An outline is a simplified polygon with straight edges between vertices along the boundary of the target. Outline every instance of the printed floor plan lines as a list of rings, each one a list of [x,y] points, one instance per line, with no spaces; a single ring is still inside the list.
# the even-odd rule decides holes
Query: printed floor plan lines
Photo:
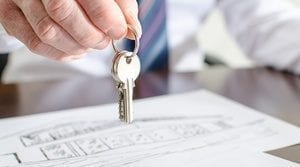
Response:
[[[0,167],[83,167],[130,166],[142,162],[180,154],[189,154],[195,151],[200,151],[205,157],[207,153],[232,148],[243,148],[254,149],[261,152],[300,142],[300,129],[293,126],[217,96],[204,91],[194,93],[162,97],[155,99],[148,99],[137,102],[135,105],[140,113],[136,113],[137,117],[134,123],[129,125],[123,124],[115,119],[115,104],[104,106],[79,109],[72,111],[60,112],[60,114],[43,114],[32,117],[16,118],[0,122],[0,131],[6,131],[10,133],[0,135]],[[162,105],[178,101],[171,110],[169,105],[165,107]],[[15,126],[19,122],[31,128]],[[217,147],[216,151],[210,151]],[[4,129],[1,127],[10,127]]]

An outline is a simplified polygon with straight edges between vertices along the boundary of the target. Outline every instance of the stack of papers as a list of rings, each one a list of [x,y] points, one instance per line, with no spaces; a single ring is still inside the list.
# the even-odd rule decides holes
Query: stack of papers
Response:
[[[138,166],[145,167],[156,166],[183,166],[187,167],[198,166],[222,167],[227,166],[235,167],[270,166],[274,167],[293,166],[299,166],[298,164],[269,155],[264,152],[295,144],[300,143],[300,128],[263,114],[209,92],[201,90],[196,92],[138,100],[134,102],[135,112],[135,120],[133,124],[128,125],[120,123],[118,119],[118,108],[117,104],[77,109],[23,117],[4,119],[0,120],[0,167],[7,167],[28,166],[33,167],[114,167],[123,166],[127,167]]]

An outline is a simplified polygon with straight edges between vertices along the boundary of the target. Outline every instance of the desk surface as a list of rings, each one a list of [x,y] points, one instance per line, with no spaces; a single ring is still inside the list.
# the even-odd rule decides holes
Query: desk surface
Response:
[[[201,89],[207,89],[262,112],[284,120],[300,127],[300,77],[290,74],[276,71],[264,68],[246,69],[238,69],[234,70],[225,68],[216,68],[196,73],[169,74],[165,72],[149,73],[142,76],[136,81],[135,96],[136,99],[167,94],[177,93]],[[117,94],[114,83],[111,77],[103,78],[80,77],[66,80],[13,84],[0,84],[0,118],[40,113],[80,107],[97,105],[115,102],[117,101]],[[300,145],[289,148],[272,152],[287,159],[290,157],[300,157]],[[288,153],[289,149],[293,151]],[[289,160],[296,160],[292,158]]]
[[[184,92],[204,88],[255,109],[294,124],[300,127],[300,77],[264,68],[246,69],[238,69],[234,70],[225,68],[217,68],[195,73],[169,74],[165,72],[149,73],[142,76],[136,81],[135,97],[136,99],[168,94]],[[114,83],[111,77],[103,78],[96,78],[83,77],[64,80],[14,84],[0,84],[0,118],[25,115],[66,109],[104,104],[117,101],[117,94]]]

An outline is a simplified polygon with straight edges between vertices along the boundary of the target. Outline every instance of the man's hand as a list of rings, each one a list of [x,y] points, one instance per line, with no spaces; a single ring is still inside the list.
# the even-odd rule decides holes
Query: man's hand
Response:
[[[0,0],[0,21],[3,26],[10,35],[14,36],[21,41],[34,53],[58,60],[70,60],[80,58],[89,48],[102,49],[106,48],[112,39],[119,39],[126,36],[130,38],[134,38],[130,32],[127,33],[127,24],[132,24],[141,34],[141,27],[137,17],[138,9],[136,0]]]

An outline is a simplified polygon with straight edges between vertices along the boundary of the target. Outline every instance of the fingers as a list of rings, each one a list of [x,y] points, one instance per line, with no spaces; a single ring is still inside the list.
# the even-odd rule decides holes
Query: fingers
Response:
[[[81,45],[87,48],[95,48],[102,49],[106,42],[106,36],[101,30],[94,26],[76,1],[72,0],[42,0],[43,3],[49,16],[65,30]]]
[[[117,3],[113,0],[77,0],[88,16],[93,23],[95,25],[103,32],[111,38],[114,39],[119,39],[125,36],[127,31],[127,24],[122,12],[120,8]]]
[[[51,19],[47,13],[41,1],[39,0],[14,0],[15,2],[20,8],[23,12],[24,15],[36,34],[42,42],[50,45],[57,49],[70,55],[76,55],[85,53],[86,49],[75,41],[68,33]]]
[[[40,55],[43,55],[49,58],[59,60],[65,60],[66,58],[70,59],[67,54],[59,50],[52,47],[47,44],[43,43],[35,33],[27,21],[25,17],[18,7],[13,4],[14,3],[8,2],[10,3],[10,7],[5,6],[7,11],[5,17],[0,16],[0,20],[2,24],[5,28],[9,34],[14,36],[22,42],[33,52]],[[14,20],[13,22],[10,20]],[[3,5],[5,4],[0,4]]]
[[[121,0],[115,0],[116,2],[119,6],[123,13],[128,24],[132,25],[136,30],[138,34],[137,35],[139,38],[142,34],[142,30],[140,22],[138,19],[138,5],[136,0],[125,0],[127,1]],[[128,29],[127,36],[128,38],[133,39],[134,39],[134,37],[133,33],[129,30]]]
[[[136,28],[138,32],[142,32],[137,18],[138,8],[135,0],[127,0],[126,2],[121,0],[76,0],[78,1],[70,0],[0,0],[0,21],[10,34],[16,37],[24,43],[35,53],[56,59],[64,59],[77,58],[81,56],[70,56],[85,53],[87,48],[92,48],[103,49],[110,43],[111,39],[119,39],[126,36],[133,38],[133,36],[129,30],[127,34],[127,23],[132,25]]]

